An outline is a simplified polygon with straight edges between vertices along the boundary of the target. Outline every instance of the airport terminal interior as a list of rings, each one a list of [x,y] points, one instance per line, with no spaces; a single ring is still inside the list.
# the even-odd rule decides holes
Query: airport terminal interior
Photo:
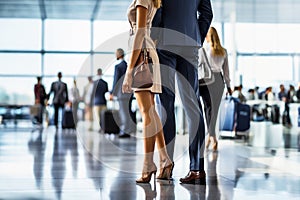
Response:
[[[50,92],[51,83],[57,80],[58,71],[62,73],[62,79],[67,85],[69,90],[74,87],[74,79],[81,97],[88,82],[88,77],[96,78],[97,69],[101,68],[103,72],[102,78],[108,83],[108,90],[112,89],[115,66],[118,62],[115,57],[116,49],[123,48],[127,60],[128,40],[130,26],[127,19],[127,9],[132,0],[0,0],[0,6],[0,200],[66,200],[87,199],[96,200],[123,199],[200,200],[233,200],[248,199],[267,200],[300,199],[300,50],[299,46],[300,24],[300,2],[292,0],[211,0],[214,18],[211,25],[218,31],[222,45],[227,49],[232,90],[237,90],[231,95],[238,99],[241,91],[244,98],[240,103],[249,106],[249,128],[243,131],[227,130],[221,129],[226,116],[225,107],[233,103],[224,90],[216,126],[218,142],[217,151],[210,147],[204,149],[206,184],[183,184],[178,181],[189,173],[189,141],[188,124],[181,100],[176,90],[175,110],[176,132],[173,175],[171,180],[161,180],[152,178],[149,183],[135,183],[142,173],[144,148],[141,117],[135,98],[131,107],[136,119],[136,131],[125,137],[100,131],[99,123],[95,120],[91,124],[86,113],[88,107],[81,98],[75,115],[78,120],[76,128],[61,127],[64,112],[60,111],[58,119],[59,124],[56,128],[53,121],[54,109],[51,95],[45,107],[42,123],[37,123],[34,113],[35,106],[34,89],[38,77],[42,77],[42,83],[45,87],[46,93]],[[118,110],[118,100],[111,100],[108,91],[106,95],[108,109]],[[278,95],[283,86],[288,97],[281,99]],[[155,150],[154,161],[159,166],[159,154]],[[158,110],[163,110],[157,100],[156,105]],[[268,99],[268,94],[273,94],[272,100]]]

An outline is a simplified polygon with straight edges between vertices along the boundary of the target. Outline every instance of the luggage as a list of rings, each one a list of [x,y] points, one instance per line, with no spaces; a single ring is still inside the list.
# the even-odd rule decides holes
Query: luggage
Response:
[[[228,99],[224,101],[221,105],[222,105],[220,108],[220,121],[219,126],[220,124],[219,130],[222,131],[232,131],[234,130],[234,126],[235,110],[236,108],[234,99],[232,98],[233,99]]]
[[[250,106],[246,104],[241,103],[237,98],[230,97],[230,98],[225,100],[221,105],[220,110],[219,128],[220,132],[219,132],[221,137],[235,137],[241,135],[247,136],[248,135],[248,131],[250,128],[250,121],[251,113]]]
[[[237,102],[236,117],[236,124],[235,131],[238,132],[243,132],[248,130],[249,128],[250,130],[250,106],[246,104],[238,103]]]
[[[62,129],[76,129],[76,124],[75,124],[72,110],[71,109],[69,110],[65,110],[64,115],[63,113],[62,124]]]
[[[120,130],[118,125],[117,123],[119,116],[118,110],[112,109],[105,109],[107,110],[103,110],[100,115],[100,125],[104,133],[115,134],[119,134]]]
[[[300,127],[300,106],[298,109],[298,127]]]
[[[39,124],[41,122],[40,115],[41,109],[42,109],[40,104],[36,104],[31,106],[30,107],[30,113],[31,119],[33,124]]]
[[[279,124],[280,122],[280,109],[278,105],[272,105],[271,108],[271,121],[275,124]]]

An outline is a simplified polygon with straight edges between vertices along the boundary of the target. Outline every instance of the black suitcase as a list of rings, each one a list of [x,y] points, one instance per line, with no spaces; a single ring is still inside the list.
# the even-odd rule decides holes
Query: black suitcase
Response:
[[[250,115],[251,117],[250,106],[247,104],[237,103],[236,122],[236,131],[242,131],[240,132],[246,131],[250,129]]]
[[[280,122],[280,109],[278,105],[272,105],[271,110],[271,121],[275,124],[279,124]]]
[[[66,110],[63,115],[62,122],[62,129],[76,129],[76,125],[75,124],[72,110]]]
[[[120,130],[117,122],[119,121],[119,114],[117,110],[109,109],[105,109],[107,110],[103,110],[100,115],[100,125],[104,133],[115,134],[119,134]]]

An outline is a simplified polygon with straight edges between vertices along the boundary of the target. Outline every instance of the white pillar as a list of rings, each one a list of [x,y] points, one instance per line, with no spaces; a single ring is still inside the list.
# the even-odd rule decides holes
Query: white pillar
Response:
[[[230,20],[231,30],[232,35],[231,36],[232,47],[231,51],[232,59],[232,65],[229,66],[230,73],[231,85],[234,86],[238,84],[240,78],[237,63],[237,53],[236,36],[236,13],[235,9],[231,9],[233,10],[230,15]]]

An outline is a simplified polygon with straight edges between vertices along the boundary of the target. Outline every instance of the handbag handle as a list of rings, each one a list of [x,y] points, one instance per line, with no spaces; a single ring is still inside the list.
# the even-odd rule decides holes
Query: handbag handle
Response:
[[[211,68],[210,63],[209,63],[207,55],[205,50],[202,46],[202,51],[203,51],[206,62],[208,65],[211,70]]]

